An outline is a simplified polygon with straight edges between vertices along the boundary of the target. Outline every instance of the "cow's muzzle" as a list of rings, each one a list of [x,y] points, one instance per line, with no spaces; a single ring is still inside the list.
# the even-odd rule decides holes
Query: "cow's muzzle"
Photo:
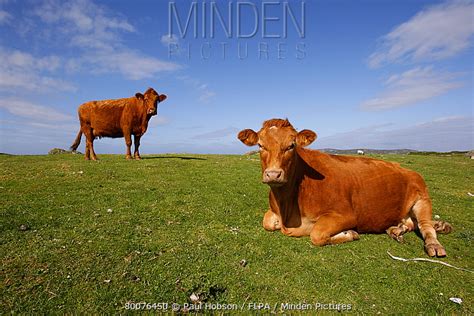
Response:
[[[147,114],[152,115],[152,116],[157,114],[157,111],[152,109],[149,109],[147,113]]]
[[[278,169],[274,168],[275,169],[266,169],[263,173],[263,178],[262,182],[267,184],[271,186],[280,186],[284,185],[287,181],[286,181],[284,172],[282,169]]]

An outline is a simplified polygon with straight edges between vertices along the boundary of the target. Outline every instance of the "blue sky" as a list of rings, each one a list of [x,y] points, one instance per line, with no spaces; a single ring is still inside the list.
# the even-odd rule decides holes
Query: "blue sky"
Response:
[[[43,154],[53,147],[69,148],[78,130],[77,107],[87,101],[131,96],[150,87],[168,95],[168,99],[159,105],[158,116],[152,118],[147,133],[142,139],[141,153],[185,152],[190,153],[242,153],[250,150],[236,139],[237,131],[246,128],[259,129],[264,120],[276,117],[288,118],[297,129],[313,129],[319,135],[312,148],[405,148],[439,151],[473,149],[473,75],[474,1],[290,1],[288,5],[298,26],[305,25],[303,38],[285,9],[287,1],[254,1],[253,7],[246,1],[217,1],[217,7],[225,23],[229,23],[228,10],[230,4],[233,33],[227,37],[219,21],[215,20],[215,38],[209,38],[212,1],[197,1],[198,25],[202,26],[204,6],[207,35],[198,29],[197,39],[193,37],[193,19],[185,36],[179,33],[176,18],[169,11],[174,7],[184,26],[192,1],[100,1],[84,0],[62,1],[28,1],[0,0],[0,152],[19,154]],[[95,144],[96,153],[125,153],[124,139],[100,139]],[[255,28],[255,16],[258,20],[257,33],[250,38],[239,37],[235,28],[239,22],[243,34],[249,34]],[[283,38],[283,17],[286,13],[288,36]],[[226,48],[225,57],[221,56],[223,42]],[[175,33],[169,36],[170,22]],[[304,3],[304,24],[301,18]],[[281,38],[266,38],[270,34]],[[84,151],[84,139],[79,150]],[[268,56],[260,48],[263,44]]]

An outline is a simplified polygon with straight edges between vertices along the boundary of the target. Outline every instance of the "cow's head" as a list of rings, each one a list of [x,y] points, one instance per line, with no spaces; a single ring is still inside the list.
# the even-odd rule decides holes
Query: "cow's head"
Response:
[[[288,120],[276,119],[272,119],[264,122],[262,127],[258,133],[250,129],[246,129],[239,132],[238,137],[240,141],[249,146],[259,145],[260,149],[260,156],[262,168],[262,182],[276,187],[284,185],[291,178],[295,171],[296,147],[304,147],[310,144],[316,139],[317,135],[313,131],[305,129],[299,132],[295,130]]]
[[[140,100],[142,100],[146,110],[147,115],[152,116],[157,114],[157,104],[163,101],[168,97],[164,94],[160,95],[152,88],[148,88],[144,94],[139,93],[139,92],[135,94],[135,97]]]

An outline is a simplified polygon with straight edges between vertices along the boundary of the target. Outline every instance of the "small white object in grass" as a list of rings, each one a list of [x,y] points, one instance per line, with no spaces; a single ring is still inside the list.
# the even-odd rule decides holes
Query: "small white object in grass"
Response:
[[[449,300],[455,303],[461,305],[462,303],[462,299],[460,298],[453,297],[449,298]]]
[[[190,298],[193,303],[195,303],[199,301],[199,296],[194,293],[192,293],[190,297]]]
[[[474,194],[470,192],[466,193],[468,194],[468,196],[474,197]]]
[[[106,279],[105,281],[104,279],[104,283],[109,283],[112,281],[110,279]]]
[[[70,279],[72,277],[69,275],[67,275],[67,279]]]
[[[247,261],[244,259],[243,258],[240,262],[240,266],[245,267],[247,265]]]
[[[78,171],[78,174],[83,174],[83,171],[81,170],[82,171]]]
[[[21,231],[25,231],[29,230],[29,229],[28,225],[24,224],[22,224],[19,226],[19,230]]]
[[[443,293],[439,293],[440,296],[443,296]]]
[[[436,219],[440,219],[440,216],[438,215],[434,215],[435,220]]]
[[[113,210],[109,208],[110,209],[107,209],[108,214],[109,213],[112,213],[113,211]]]

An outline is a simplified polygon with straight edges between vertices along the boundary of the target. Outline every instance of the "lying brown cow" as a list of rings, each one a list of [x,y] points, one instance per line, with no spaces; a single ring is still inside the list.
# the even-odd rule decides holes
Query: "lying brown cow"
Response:
[[[404,233],[419,229],[425,242],[425,249],[429,256],[446,256],[445,250],[438,240],[436,232],[447,233],[453,229],[447,222],[432,221],[432,206],[425,183],[418,173],[401,167],[397,164],[369,158],[331,155],[303,148],[313,142],[317,136],[313,131],[308,130],[296,131],[288,120],[273,119],[265,122],[258,133],[250,129],[242,130],[237,137],[248,146],[259,145],[263,177],[263,182],[270,186],[269,203],[271,208],[264,214],[263,227],[268,231],[280,230],[288,236],[303,236],[310,235],[312,242],[316,245],[338,244],[359,239],[358,233],[377,233],[386,232],[393,238],[400,241]]]
[[[141,159],[139,154],[140,138],[146,132],[150,118],[157,114],[157,104],[163,101],[167,98],[165,94],[159,95],[153,88],[148,88],[144,94],[136,93],[134,97],[112,100],[92,101],[79,105],[78,112],[81,127],[75,140],[71,148],[74,152],[80,144],[82,133],[86,138],[85,160],[97,160],[93,147],[93,142],[96,137],[110,137],[115,138],[124,137],[127,147],[126,158],[131,160],[131,152],[130,148],[132,143],[131,135],[134,135],[134,142],[135,146],[134,159]]]

